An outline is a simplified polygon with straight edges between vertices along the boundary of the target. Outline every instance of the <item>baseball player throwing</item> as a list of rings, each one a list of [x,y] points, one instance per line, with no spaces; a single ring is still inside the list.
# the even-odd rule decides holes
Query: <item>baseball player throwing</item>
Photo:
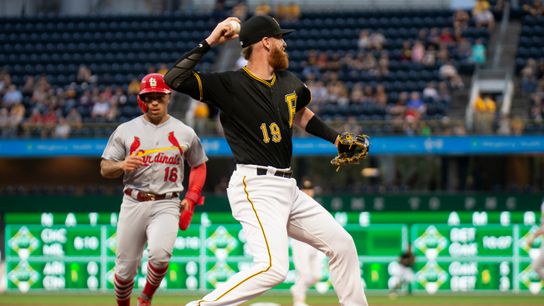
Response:
[[[220,73],[200,73],[194,71],[195,66],[210,48],[238,37],[231,22],[240,22],[233,16],[219,23],[208,37],[180,58],[164,77],[171,89],[187,94],[196,99],[218,107],[223,128],[237,165],[230,179],[227,192],[233,216],[241,223],[253,261],[252,267],[236,274],[200,300],[191,302],[187,305],[239,305],[261,294],[284,281],[289,269],[288,236],[307,243],[325,253],[329,258],[331,278],[341,305],[360,306],[367,305],[362,283],[360,265],[353,239],[320,204],[299,189],[296,180],[292,178],[291,162],[292,156],[292,133],[295,125],[334,144],[341,135],[329,127],[306,107],[311,99],[310,92],[303,82],[287,70],[288,64],[284,36],[293,30],[282,29],[276,20],[268,16],[255,16],[242,23],[239,35],[244,57],[248,60],[248,65],[239,70]]]
[[[305,303],[306,299],[306,294],[309,288],[321,279],[323,267],[321,253],[316,249],[307,244],[294,239],[292,239],[291,242],[293,262],[294,264],[297,276],[295,283],[290,289],[293,296],[293,306],[309,306]],[[301,190],[312,198],[314,197],[314,190],[312,182],[304,179]]]
[[[532,264],[534,270],[539,276],[541,280],[544,280],[544,241],[542,241],[540,247],[539,254],[533,259]],[[541,224],[539,228],[527,239],[527,245],[530,247],[535,239],[540,236],[544,234],[544,201],[541,205]]]
[[[199,139],[193,130],[167,113],[170,96],[170,90],[165,83],[162,75],[154,73],[145,76],[141,82],[138,103],[144,114],[119,126],[110,137],[102,156],[101,175],[107,178],[115,178],[123,175],[124,191],[117,228],[117,253],[114,280],[115,294],[118,305],[130,305],[130,298],[134,283],[134,279],[141,259],[146,241],[148,245],[148,260],[146,284],[141,295],[138,299],[138,305],[151,305],[151,300],[167,271],[179,225],[187,225],[195,204],[201,201],[201,191],[205,181],[207,159]],[[191,168],[188,190],[183,201],[178,198],[183,190],[184,159]]]

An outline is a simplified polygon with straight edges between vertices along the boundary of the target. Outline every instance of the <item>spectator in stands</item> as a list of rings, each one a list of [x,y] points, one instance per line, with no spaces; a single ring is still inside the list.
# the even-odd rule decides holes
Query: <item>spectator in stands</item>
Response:
[[[30,75],[26,75],[28,76],[25,76],[25,82],[22,88],[22,93],[24,97],[28,97],[32,96],[34,89],[34,88],[36,85],[34,76]]]
[[[365,57],[363,61],[362,62],[362,69],[366,71],[372,75],[378,75],[378,63],[372,52],[367,52]]]
[[[412,113],[409,109],[408,111],[402,126],[403,130],[403,133],[408,136],[414,136],[418,134],[419,126],[419,117],[416,117],[415,113]]]
[[[425,55],[425,48],[424,44],[420,41],[419,40],[414,43],[414,44],[411,51],[411,59],[412,61],[417,63],[421,63]]]
[[[538,69],[537,63],[533,58],[529,58],[525,66],[521,71],[521,88],[523,93],[529,94],[535,91],[538,85],[537,80],[536,73]]]
[[[140,89],[140,82],[137,78],[133,78],[129,84],[127,90],[128,95],[133,96],[137,95],[139,93]]]
[[[436,62],[437,53],[434,45],[430,45],[428,49],[425,51],[424,56],[421,62],[422,62],[423,65],[433,67],[435,66]]]
[[[84,65],[80,65],[78,71],[76,79],[78,83],[82,84],[85,86],[88,84],[95,84],[97,81],[97,76],[93,75],[91,71],[88,67]]]
[[[474,115],[475,129],[476,133],[483,134],[492,134],[494,120],[496,109],[496,102],[492,99],[490,95],[486,95],[484,99],[479,95],[475,102],[475,111]]]
[[[428,82],[422,93],[423,99],[425,100],[438,101],[439,97],[438,92],[436,88],[436,86],[434,82]]]
[[[454,14],[454,20],[453,24],[454,32],[454,37],[456,41],[459,41],[459,39],[462,35],[463,31],[466,30],[469,26],[470,17],[467,11],[461,10],[456,10]]]
[[[77,109],[78,108],[72,108],[69,112],[65,119],[68,124],[70,125],[72,131],[73,130],[77,130],[81,129],[82,125],[82,119],[80,114]]]
[[[443,28],[440,34],[439,38],[440,44],[444,44],[448,46],[451,45],[455,44],[455,40],[449,28]]]
[[[334,91],[337,97],[336,99],[336,103],[341,106],[347,106],[350,102],[348,89],[347,88],[343,82],[336,82]]]
[[[358,45],[359,50],[361,50],[365,51],[368,49],[370,49],[371,44],[368,30],[361,30],[359,34]]]
[[[441,42],[440,39],[440,29],[436,27],[432,27],[426,39],[424,40],[420,40],[424,45],[429,46],[433,46],[436,48],[438,48]]]
[[[362,83],[358,82],[352,88],[350,98],[350,102],[353,104],[359,104],[365,101],[364,100],[363,88]]]
[[[254,14],[257,15],[271,15],[272,10],[271,8],[266,1],[264,1],[256,7],[255,10]]]
[[[412,48],[410,42],[411,41],[405,40],[403,43],[401,51],[401,58],[399,58],[403,61],[410,61],[412,58]]]
[[[33,108],[32,112],[30,117],[24,121],[23,126],[25,137],[29,137],[35,130],[41,130],[43,126],[43,116],[40,111],[39,109]]]
[[[488,0],[476,0],[476,2],[472,12],[473,17],[477,27],[487,27],[491,31],[494,27],[494,18],[493,14],[490,9],[490,4]]]
[[[387,76],[389,73],[389,57],[387,53],[388,52],[383,51],[380,53],[380,57],[378,61],[378,75],[381,76]]]
[[[23,97],[22,93],[18,90],[15,84],[10,84],[7,89],[7,90],[4,95],[3,100],[3,105],[7,107],[11,107],[11,106],[22,102]]]
[[[225,1],[221,0],[218,1],[216,0],[213,8],[211,14],[212,19],[216,20],[223,19],[224,19],[226,14],[225,9],[226,11],[225,5]]]
[[[4,107],[1,107],[0,110],[0,137],[5,138],[6,138],[8,134],[9,120],[10,122],[9,112],[8,108]]]
[[[1,71],[0,72],[0,96],[5,93],[6,90],[11,83],[11,78],[8,72],[4,70],[3,70]]]
[[[446,82],[441,81],[438,86],[438,100],[445,104],[449,104],[451,100],[451,98],[448,87]]]
[[[290,2],[286,7],[286,19],[283,20],[290,21],[296,21],[300,18],[301,14],[301,10],[299,4],[294,2]]]
[[[68,87],[64,93],[64,113],[68,113],[71,109],[77,106],[77,94],[76,85],[77,84],[73,83],[68,86]]]
[[[9,119],[9,123],[7,136],[10,137],[14,137],[17,135],[17,131],[24,119],[26,110],[23,104],[19,103],[12,106],[10,112]]]
[[[486,61],[486,48],[484,44],[483,43],[482,39],[478,38],[475,42],[472,47],[471,60],[473,63],[480,64],[484,64]]]
[[[519,116],[514,116],[511,123],[512,133],[514,135],[522,135],[525,127],[524,120]]]
[[[376,88],[376,92],[374,98],[374,99],[379,107],[385,109],[385,108],[387,105],[388,99],[387,94],[385,90],[385,88],[383,84],[379,84]]]
[[[455,74],[449,81],[449,86],[453,89],[464,89],[465,87],[464,83],[460,75],[459,74]]]
[[[316,81],[311,81],[307,83],[308,86],[312,95],[312,104],[316,104],[317,105],[321,104],[325,102],[328,96],[326,87],[324,86],[323,81],[319,80],[314,80]]]
[[[105,119],[107,118],[111,108],[110,102],[109,102],[104,94],[102,94],[99,99],[95,102],[92,108],[91,114],[91,118],[92,118],[96,121],[103,121],[100,119]]]
[[[409,117],[413,117],[416,121],[420,119],[423,113],[424,115],[426,108],[426,107],[423,101],[420,96],[419,92],[414,91],[410,94],[410,98],[407,102],[406,106],[407,106],[406,116],[407,120]]]
[[[121,106],[126,104],[128,100],[128,99],[121,86],[116,86],[114,90],[114,93],[111,98],[114,104],[117,105]]]
[[[406,105],[408,98],[408,92],[401,92],[398,99],[394,105],[389,106],[386,110],[387,117],[392,121],[394,127],[398,130],[401,128],[405,117],[406,109]]]
[[[523,11],[533,16],[544,16],[544,6],[542,2],[542,0],[533,0],[533,3],[531,4],[524,4],[522,7]]]
[[[278,20],[280,21],[287,20],[287,5],[281,2],[279,2],[276,7],[275,11],[275,15]]]
[[[449,50],[447,45],[441,44],[437,53],[436,58],[437,56],[437,62],[434,64],[439,64],[448,62],[450,59]],[[470,51],[470,47],[469,45],[469,49]]]
[[[319,53],[316,64],[317,67],[322,70],[322,71],[327,69],[328,65],[328,56],[326,52],[324,51],[323,51]]]
[[[502,114],[499,121],[498,125],[497,134],[502,135],[509,135],[512,133],[511,128],[511,121],[508,115],[509,114]]]
[[[163,75],[167,73],[169,69],[168,65],[164,63],[160,63],[159,66],[158,70],[157,72]]]
[[[529,118],[533,120],[540,125],[543,121],[544,117],[544,99],[541,95],[534,93],[531,97],[531,105],[529,114]]]
[[[199,101],[197,101],[194,110],[195,127],[195,131],[200,134],[205,133],[206,126],[206,122],[209,117],[210,112],[209,111],[208,105]]]
[[[68,123],[65,118],[60,117],[57,125],[54,127],[52,137],[54,138],[58,138],[65,139],[69,137],[71,129],[70,125]]]
[[[370,85],[365,85],[363,88],[363,93],[362,102],[367,103],[375,104],[376,103],[375,99],[374,90],[372,86]]]
[[[460,57],[462,59],[468,59],[471,57],[472,53],[472,48],[470,43],[468,39],[464,38],[461,38],[457,46],[457,53]]]
[[[386,39],[384,35],[380,32],[374,32],[370,35],[369,40],[371,49],[380,51],[383,50],[383,47],[386,41]]]
[[[339,52],[334,52],[331,57],[329,61],[327,66],[327,70],[338,72],[340,69],[342,64],[341,63],[341,56]]]
[[[40,131],[41,136],[42,138],[46,138],[51,135],[52,132],[54,128],[57,123],[57,112],[54,106],[52,105],[51,105],[43,116],[42,127]]]
[[[243,21],[247,18],[248,14],[248,7],[242,0],[235,5],[233,6],[231,16],[234,16],[238,18],[242,21]]]

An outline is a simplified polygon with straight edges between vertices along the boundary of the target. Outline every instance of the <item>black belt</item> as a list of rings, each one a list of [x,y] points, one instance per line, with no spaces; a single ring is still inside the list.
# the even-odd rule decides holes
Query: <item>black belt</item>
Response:
[[[125,194],[130,196],[138,201],[142,202],[149,201],[153,201],[166,199],[175,198],[179,197],[179,193],[175,192],[167,194],[157,194],[146,192],[139,191],[129,188],[128,188],[124,190]],[[135,196],[133,196],[133,191],[135,191]]]
[[[291,178],[293,173],[292,170],[284,171],[276,170],[274,174],[273,175],[276,176],[286,178]],[[257,175],[265,175],[269,174],[268,170],[267,168],[257,168]],[[273,174],[271,172],[270,174],[271,176]]]

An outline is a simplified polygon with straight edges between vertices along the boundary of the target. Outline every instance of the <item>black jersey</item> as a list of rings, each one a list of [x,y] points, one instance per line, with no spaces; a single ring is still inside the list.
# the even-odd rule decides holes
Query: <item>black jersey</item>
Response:
[[[172,89],[188,94],[193,98],[218,107],[220,111],[220,119],[223,126],[226,139],[233,153],[236,163],[288,168],[291,164],[292,152],[292,132],[295,113],[309,104],[311,98],[310,91],[300,79],[290,72],[286,71],[277,71],[271,80],[263,80],[253,74],[248,68],[245,67],[239,70],[220,73],[201,73],[193,72],[193,76]]]

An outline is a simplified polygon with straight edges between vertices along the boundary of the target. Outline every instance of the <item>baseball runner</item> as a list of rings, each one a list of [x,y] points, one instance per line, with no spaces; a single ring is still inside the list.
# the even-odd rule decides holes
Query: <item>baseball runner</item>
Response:
[[[198,62],[210,48],[238,37],[234,23],[239,23],[238,18],[230,17],[219,23],[208,37],[180,58],[165,76],[166,83],[174,90],[187,94],[196,99],[218,107],[226,139],[233,153],[237,166],[230,179],[227,191],[233,217],[241,223],[253,261],[252,267],[236,274],[200,300],[191,302],[187,305],[238,305],[255,297],[285,280],[289,267],[288,236],[307,243],[325,253],[330,259],[331,278],[341,305],[366,306],[367,302],[363,289],[357,252],[352,238],[321,205],[297,188],[297,182],[292,177],[291,163],[292,153],[292,130],[295,125],[334,144],[344,138],[349,145],[338,145],[339,151],[352,157],[356,155],[355,148],[362,148],[362,156],[368,151],[368,138],[364,136],[350,137],[342,136],[328,126],[306,107],[311,99],[310,92],[303,82],[285,69],[289,66],[283,36],[293,31],[280,28],[277,21],[268,16],[255,16],[242,23],[239,35],[244,57],[248,60],[248,65],[239,70],[220,73],[200,73],[193,70]]]
[[[539,253],[532,261],[532,265],[534,270],[539,276],[541,280],[544,280],[544,241],[541,241]],[[530,248],[536,238],[544,234],[544,201],[541,205],[541,224],[539,228],[527,239],[527,244]]]
[[[293,260],[297,276],[295,283],[290,289],[293,297],[293,306],[309,306],[305,303],[306,299],[306,293],[309,288],[321,279],[323,266],[322,261],[322,254],[316,249],[307,244],[294,239],[292,239],[291,242]],[[313,198],[314,194],[314,190],[312,182],[304,179],[301,190],[308,195]]]
[[[413,267],[415,263],[415,257],[411,249],[411,245],[408,245],[407,250],[402,253],[399,258],[397,263],[391,270],[392,276],[389,283],[389,287],[391,288],[390,293],[393,297],[396,295],[398,290],[405,284],[410,284],[414,277]]]
[[[148,245],[148,259],[146,283],[142,293],[138,300],[138,306],[151,305],[151,299],[166,273],[179,227],[188,227],[194,206],[202,201],[201,192],[206,176],[206,157],[199,139],[192,129],[168,114],[167,109],[170,98],[170,91],[161,74],[152,73],[145,76],[141,82],[138,103],[144,114],[118,126],[110,137],[102,156],[101,175],[107,178],[115,178],[123,175],[124,191],[117,228],[117,250],[114,283],[117,305],[129,305],[135,277],[146,241]],[[181,204],[179,197],[183,190],[184,159],[191,168],[188,189]]]

